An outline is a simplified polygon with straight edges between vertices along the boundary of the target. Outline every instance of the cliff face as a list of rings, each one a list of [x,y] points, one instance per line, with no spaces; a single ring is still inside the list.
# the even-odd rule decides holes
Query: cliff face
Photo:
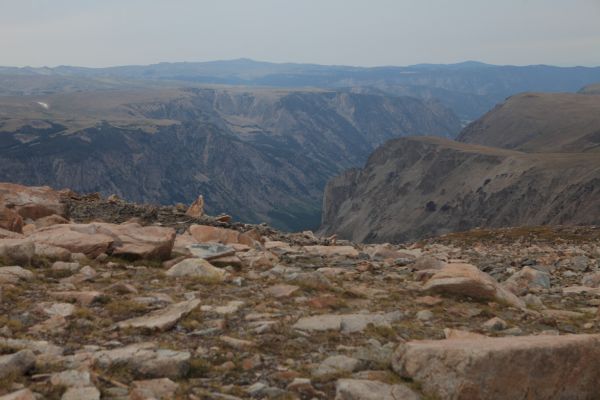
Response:
[[[284,229],[314,228],[319,225],[323,188],[328,179],[343,170],[363,163],[374,148],[390,138],[411,134],[450,134],[458,131],[459,123],[452,113],[438,106],[410,98],[314,91],[180,89],[158,90],[136,90],[65,94],[37,97],[0,97],[0,180],[29,184],[71,188],[83,192],[115,193],[124,198],[138,202],[191,203],[200,193],[205,196],[207,213],[225,212],[249,222],[267,222]]]
[[[592,154],[556,154],[550,155],[530,154],[456,143],[448,140],[429,138],[404,138],[391,141],[373,153],[363,169],[349,171],[331,180],[326,187],[324,198],[323,231],[329,234],[336,233],[344,238],[368,242],[399,242],[478,227],[495,227],[529,225],[600,224],[600,205],[597,201],[600,195],[600,160]]]
[[[598,154],[598,135],[600,124],[597,113],[600,96],[557,94],[553,95],[522,95],[514,97],[465,129],[457,138],[464,143],[438,138],[406,138],[389,141],[373,153],[363,169],[348,171],[330,181],[325,189],[322,231],[328,234],[336,233],[345,238],[368,242],[403,241],[478,227],[498,227],[527,225],[564,224],[600,224],[600,158]]]

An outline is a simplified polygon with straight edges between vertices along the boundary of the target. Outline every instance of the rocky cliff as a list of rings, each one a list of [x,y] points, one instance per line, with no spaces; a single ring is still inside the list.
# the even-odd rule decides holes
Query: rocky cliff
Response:
[[[168,204],[192,202],[200,194],[205,195],[207,211],[215,214],[225,212],[249,222],[268,222],[280,228],[295,230],[314,227],[319,223],[322,191],[327,180],[344,169],[362,164],[372,150],[387,139],[410,134],[449,135],[459,130],[459,122],[452,113],[437,104],[406,97],[342,93],[316,90],[301,91],[233,88],[227,89],[145,89],[112,90],[37,96],[0,97],[0,179],[20,183],[66,187],[85,192],[113,193],[130,200]]]
[[[600,127],[597,110],[600,105],[600,97],[568,94],[544,95],[525,95],[514,97],[465,129],[458,138],[465,143],[433,138],[406,138],[389,141],[372,154],[364,168],[350,170],[329,181],[324,194],[323,232],[358,241],[374,242],[403,241],[477,227],[492,227],[555,224],[600,224],[600,206],[597,201],[600,191],[600,162],[597,138]],[[484,144],[497,147],[480,146]]]

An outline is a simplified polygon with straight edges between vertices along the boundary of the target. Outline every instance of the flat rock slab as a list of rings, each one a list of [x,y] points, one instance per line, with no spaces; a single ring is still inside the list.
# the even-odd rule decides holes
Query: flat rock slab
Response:
[[[475,266],[468,264],[457,263],[446,265],[432,276],[423,286],[423,290],[436,293],[470,297],[479,300],[490,301],[490,300],[520,308],[525,308],[525,303],[512,293],[503,287],[493,278],[489,275],[481,271]]]
[[[197,243],[186,246],[189,251],[193,256],[207,260],[223,257],[235,255],[236,251],[233,247],[228,246],[216,243]]]
[[[335,400],[419,400],[420,396],[404,385],[392,385],[381,382],[368,380],[356,379],[339,379],[336,384],[336,395]]]
[[[193,225],[189,227],[189,232],[196,241],[201,243],[210,242],[225,244],[244,244],[249,246],[253,246],[255,242],[253,238],[248,234],[239,232],[235,230],[203,225]]]
[[[103,369],[108,369],[114,366],[125,366],[136,376],[144,378],[159,378],[166,377],[172,379],[180,378],[186,375],[189,370],[189,362],[191,355],[189,352],[177,351],[166,349],[160,349],[157,344],[151,342],[135,344],[128,346],[111,350],[106,350],[95,352],[92,356],[93,363]]]
[[[168,330],[172,327],[182,318],[200,305],[200,300],[196,299],[186,301],[170,305],[163,309],[157,310],[143,316],[123,321],[116,324],[120,328],[139,328],[162,331]]]
[[[359,253],[354,247],[350,246],[331,246],[316,245],[312,246],[304,246],[304,250],[308,253],[312,255],[326,257],[333,257],[337,256],[350,257],[358,257]]]
[[[576,335],[554,336],[530,336],[494,338],[453,339],[430,341],[414,341],[401,344],[395,352],[392,364],[394,369],[400,376],[414,380],[420,384],[425,394],[445,399],[589,399],[597,398],[600,379],[600,335]]]
[[[399,312],[392,312],[384,314],[325,314],[302,318],[293,325],[294,329],[309,331],[326,331],[331,330],[340,331],[343,333],[353,333],[363,331],[370,323],[377,327],[384,326],[388,326],[393,322],[397,321],[403,318],[403,314]]]
[[[36,230],[28,237],[33,241],[66,249],[74,253],[82,253],[89,257],[94,258],[103,253],[130,258],[158,259],[162,260],[169,258],[175,241],[175,231],[170,228],[151,226],[143,227],[135,223],[129,223],[120,225],[107,223],[91,223],[89,224],[66,224],[54,225]]]

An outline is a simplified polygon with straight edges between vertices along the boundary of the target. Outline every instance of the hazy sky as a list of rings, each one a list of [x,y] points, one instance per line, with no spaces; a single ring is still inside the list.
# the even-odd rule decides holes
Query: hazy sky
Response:
[[[25,66],[61,65],[101,66],[154,63],[164,61],[201,61],[247,57],[264,61],[357,65],[405,65],[419,63],[448,63],[471,60],[500,64],[600,65],[600,0],[202,0],[0,0],[0,65]]]

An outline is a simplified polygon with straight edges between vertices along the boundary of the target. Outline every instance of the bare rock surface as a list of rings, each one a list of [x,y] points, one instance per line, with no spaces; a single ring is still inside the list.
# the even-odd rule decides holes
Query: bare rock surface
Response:
[[[395,354],[393,364],[394,370],[403,377],[412,379],[420,383],[427,394],[449,399],[464,399],[481,398],[490,399],[523,398],[548,399],[567,398],[585,399],[594,397],[597,392],[597,383],[600,378],[600,335],[576,335],[554,336],[540,335],[513,338],[453,339],[437,341],[413,341],[400,345]]]
[[[597,275],[600,271],[600,229],[592,227],[518,228],[464,232],[406,244],[358,244],[318,236],[311,232],[283,233],[263,225],[250,225],[203,215],[200,220],[186,216],[184,207],[134,205],[115,198],[107,199],[69,194],[69,222],[50,215],[29,222],[21,235],[0,239],[14,259],[0,258],[0,359],[13,371],[0,380],[0,398],[22,390],[24,398],[78,398],[139,399],[143,398],[230,399],[273,398],[308,399],[464,398],[466,392],[458,386],[446,386],[447,376],[485,388],[501,387],[507,398],[584,398],[596,368],[597,346],[587,351],[600,329]],[[165,242],[169,248],[173,231],[179,249],[168,255],[160,250]],[[114,253],[125,244],[139,243],[140,248]],[[401,360],[411,360],[410,376],[400,368]],[[198,254],[177,251],[197,244]],[[409,359],[394,350],[406,346]],[[193,237],[191,230],[204,232],[201,240]],[[36,223],[58,223],[36,229]],[[531,382],[515,376],[533,376]]]

